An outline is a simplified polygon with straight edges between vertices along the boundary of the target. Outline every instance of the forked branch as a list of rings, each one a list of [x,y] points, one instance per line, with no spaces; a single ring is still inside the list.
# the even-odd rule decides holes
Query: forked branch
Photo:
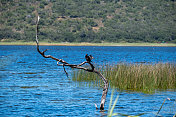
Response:
[[[56,58],[50,55],[45,55],[45,52],[49,49],[43,50],[45,51],[40,51],[39,46],[38,36],[38,32],[39,28],[38,28],[40,17],[38,16],[36,24],[36,37],[37,51],[45,58],[50,58],[56,61],[57,61],[57,65],[62,66],[63,66],[65,72],[68,76],[68,74],[65,69],[65,66],[67,66],[71,68],[81,69],[86,71],[91,72],[98,74],[101,79],[102,79],[104,84],[103,91],[101,99],[100,110],[104,110],[104,107],[107,94],[108,90],[108,82],[106,78],[99,72],[96,70],[94,66],[91,62],[92,61],[85,60],[87,61],[82,62],[82,63],[77,65],[75,64],[70,64],[65,61],[61,59]],[[82,67],[85,63],[86,65],[86,63],[90,65],[91,68]]]

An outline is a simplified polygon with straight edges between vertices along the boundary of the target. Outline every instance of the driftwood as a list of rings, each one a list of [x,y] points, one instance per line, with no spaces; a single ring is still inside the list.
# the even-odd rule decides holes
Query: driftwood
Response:
[[[56,61],[57,61],[57,65],[62,66],[63,66],[65,72],[68,77],[67,71],[66,73],[65,66],[67,66],[73,68],[80,69],[84,70],[88,72],[92,72],[98,74],[98,76],[102,79],[104,84],[103,91],[101,99],[100,110],[104,110],[104,107],[107,94],[108,90],[108,81],[100,72],[96,70],[94,66],[91,62],[92,61],[87,61],[87,60],[82,63],[77,65],[75,64],[70,64],[65,61],[61,59],[56,58],[50,55],[45,55],[45,52],[49,49],[47,49],[44,51],[40,51],[39,47],[38,34],[38,26],[40,17],[38,15],[38,17],[36,25],[36,37],[37,51],[45,58],[50,58]],[[91,68],[82,67],[85,63],[86,65],[86,63],[90,65]],[[97,106],[96,107],[98,110]]]

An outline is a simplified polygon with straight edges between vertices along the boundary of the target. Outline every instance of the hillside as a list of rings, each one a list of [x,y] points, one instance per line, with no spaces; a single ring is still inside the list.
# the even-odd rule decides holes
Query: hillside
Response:
[[[40,15],[41,19],[39,26],[40,30],[39,39],[44,41],[51,42],[131,42],[169,42],[176,43],[176,1],[172,0],[0,0],[0,41],[15,41],[19,40],[28,41],[35,41],[35,29],[36,15]]]

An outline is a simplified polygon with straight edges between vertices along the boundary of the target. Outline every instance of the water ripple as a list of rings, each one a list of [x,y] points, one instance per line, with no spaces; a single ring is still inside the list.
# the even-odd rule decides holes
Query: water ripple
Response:
[[[67,78],[64,72],[62,67],[58,67],[56,62],[50,59],[46,59],[37,53],[35,46],[0,46],[0,116],[16,116],[21,117],[26,116],[77,116],[82,117],[89,116],[102,117],[107,116],[107,110],[105,112],[101,112],[95,109],[94,104],[95,103],[99,106],[100,101],[102,93],[102,89],[98,87],[91,87],[83,85],[79,85],[71,80],[71,78]],[[48,53],[59,58],[62,58],[70,63],[77,64],[83,62],[85,58],[84,57],[86,53],[93,55],[95,59],[92,61],[98,64],[97,65],[109,62],[110,59],[112,63],[123,62],[172,62],[176,61],[176,48],[174,47],[103,47],[85,47],[47,46],[42,46],[41,49],[45,50],[46,48],[51,49],[47,52]],[[141,114],[141,117],[147,117],[154,116],[160,107],[165,98],[170,97],[168,98],[176,99],[176,95],[175,91],[156,92],[155,94],[147,94],[139,93],[123,92],[117,91],[114,95],[114,100],[119,93],[120,96],[116,106],[115,107],[114,112],[118,112],[122,115],[134,115]],[[176,109],[175,102],[167,101],[161,111],[159,115],[168,116],[173,116]],[[109,90],[106,104],[104,109],[108,109],[110,98],[111,92],[110,88]],[[73,69],[67,68],[66,69],[70,77]]]

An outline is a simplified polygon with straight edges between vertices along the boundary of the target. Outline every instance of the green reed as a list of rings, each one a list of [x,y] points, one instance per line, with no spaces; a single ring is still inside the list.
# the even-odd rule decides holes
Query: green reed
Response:
[[[123,90],[138,91],[146,93],[150,93],[156,90],[176,89],[176,65],[171,63],[167,63],[147,64],[128,64],[122,63],[124,64],[108,65],[104,65],[99,68],[99,69],[103,75],[107,78],[110,84],[110,87],[115,87],[119,89],[119,90]],[[82,82],[86,82],[90,85],[99,86],[103,85],[102,81],[101,80],[96,74],[87,72],[86,71],[78,70],[80,71],[75,71],[73,74],[73,80],[76,81]]]

